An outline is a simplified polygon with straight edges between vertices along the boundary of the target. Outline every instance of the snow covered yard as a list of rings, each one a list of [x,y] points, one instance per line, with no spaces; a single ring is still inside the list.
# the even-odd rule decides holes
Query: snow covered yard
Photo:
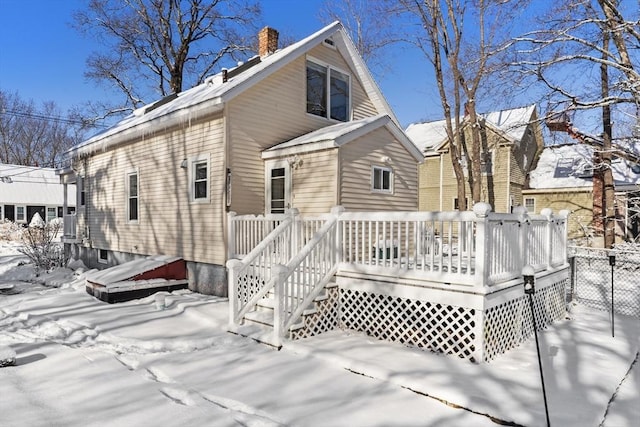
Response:
[[[488,364],[480,365],[373,340],[358,334],[335,332],[285,345],[282,352],[226,332],[228,309],[227,300],[181,291],[166,295],[166,309],[157,309],[154,296],[111,306],[85,294],[82,271],[62,270],[35,278],[33,270],[13,246],[0,243],[0,332],[0,348],[8,348],[17,355],[16,366],[0,368],[0,426],[180,426],[184,425],[245,426],[495,426],[499,421],[528,426],[545,425],[544,411],[534,340]],[[611,338],[608,314],[573,305],[568,319],[539,334],[552,426],[635,426],[640,418],[640,364],[638,358],[640,323],[637,318],[616,316],[616,336]]]

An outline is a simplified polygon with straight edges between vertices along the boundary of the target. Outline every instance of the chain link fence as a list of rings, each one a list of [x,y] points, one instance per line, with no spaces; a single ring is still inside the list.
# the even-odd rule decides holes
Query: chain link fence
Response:
[[[597,248],[569,247],[569,258],[571,267],[570,284],[567,297],[568,301],[575,301],[587,306],[602,310],[624,315],[634,316],[640,318],[640,251],[596,249]]]

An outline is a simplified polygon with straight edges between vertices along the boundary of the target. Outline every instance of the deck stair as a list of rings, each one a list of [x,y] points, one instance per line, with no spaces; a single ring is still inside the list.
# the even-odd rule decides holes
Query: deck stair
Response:
[[[186,264],[182,258],[158,255],[131,261],[102,270],[87,274],[85,285],[87,293],[105,302],[112,303],[127,301],[148,296],[160,291],[170,291],[188,288]]]
[[[253,339],[258,342],[272,346],[280,349],[281,343],[275,342],[273,338],[274,328],[274,315],[275,299],[272,291],[266,297],[261,299],[256,305],[255,309],[249,312],[244,315],[244,324],[236,326],[230,329],[230,332]],[[335,278],[323,290],[303,312],[301,317],[298,322],[291,326],[286,333],[285,338],[290,338],[291,334],[298,330],[306,327],[306,318],[318,312],[318,307],[320,303],[328,299],[327,288],[336,287]]]

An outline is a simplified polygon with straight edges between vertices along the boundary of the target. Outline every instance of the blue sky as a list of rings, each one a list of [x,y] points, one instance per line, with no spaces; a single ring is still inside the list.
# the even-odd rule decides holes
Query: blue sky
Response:
[[[63,111],[89,100],[106,97],[110,94],[84,78],[85,60],[93,50],[90,40],[84,38],[70,26],[73,12],[85,6],[84,0],[0,0],[0,76],[0,89],[10,92],[17,91],[22,99],[31,99],[38,104],[47,101],[54,101]],[[398,53],[393,59],[393,65],[382,77],[377,79],[381,89],[403,125],[423,119],[439,119],[442,115],[434,81],[428,78],[430,64],[415,54]],[[319,15],[323,0],[262,0],[264,25],[272,26],[296,41],[324,27]]]

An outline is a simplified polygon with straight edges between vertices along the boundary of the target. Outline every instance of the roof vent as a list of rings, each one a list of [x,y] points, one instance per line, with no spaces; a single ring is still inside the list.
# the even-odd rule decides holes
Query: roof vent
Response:
[[[146,114],[170,102],[178,97],[178,93],[173,93],[169,95],[168,95],[144,109],[144,113]]]

